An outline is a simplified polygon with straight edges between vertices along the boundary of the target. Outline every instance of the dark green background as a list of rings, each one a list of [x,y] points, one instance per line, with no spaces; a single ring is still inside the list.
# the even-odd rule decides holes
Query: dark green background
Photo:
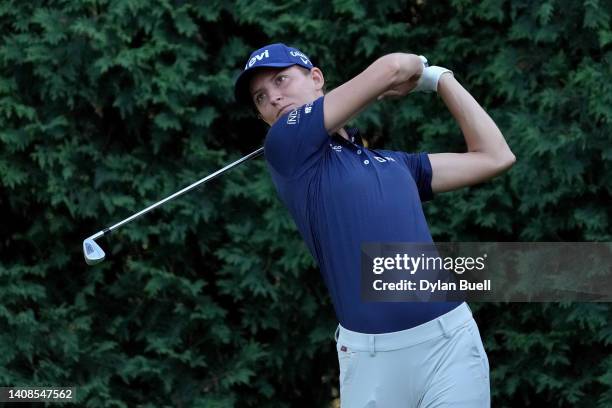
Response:
[[[262,159],[255,160],[100,240],[109,258],[95,268],[84,265],[81,240],[261,146],[267,128],[252,113],[233,104],[232,82],[252,50],[278,40],[302,49],[323,69],[330,89],[352,77],[385,53],[401,51],[425,54],[432,63],[450,68],[499,125],[518,160],[509,173],[480,186],[440,195],[425,207],[435,241],[611,241],[612,146],[611,1],[374,1],[205,1],[12,1],[0,2],[0,384],[77,386],[82,407],[256,407],[329,406],[337,394],[337,363],[332,336],[336,321],[318,271],[272,187]],[[610,304],[472,304],[490,360],[493,406],[608,407],[612,405],[612,329]],[[462,134],[437,96],[422,94],[373,105],[356,120],[372,146],[409,151],[464,151]]]

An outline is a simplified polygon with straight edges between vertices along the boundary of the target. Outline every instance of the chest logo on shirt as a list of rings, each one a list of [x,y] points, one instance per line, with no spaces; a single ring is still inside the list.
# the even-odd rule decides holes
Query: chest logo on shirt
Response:
[[[384,157],[374,156],[374,159],[381,163],[384,162],[390,161],[391,162],[395,162],[395,158],[394,160],[392,157],[386,156]]]
[[[332,149],[337,152],[343,151],[342,150],[342,146],[340,145],[334,145],[331,143],[329,144]]]
[[[306,105],[304,110],[305,112],[305,114],[309,114],[311,112],[312,108],[312,103],[310,103]]]

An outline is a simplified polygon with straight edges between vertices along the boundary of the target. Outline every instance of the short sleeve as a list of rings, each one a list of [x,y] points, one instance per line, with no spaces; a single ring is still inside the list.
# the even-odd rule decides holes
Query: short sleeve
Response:
[[[324,96],[311,103],[289,112],[280,117],[277,121],[268,131],[264,145],[265,157],[271,167],[280,175],[284,177],[294,177],[310,166],[313,162],[321,159],[324,147],[328,144],[329,136],[324,126],[323,105]]]
[[[414,180],[418,190],[420,199],[423,202],[429,201],[433,199],[433,193],[431,185],[432,177],[432,170],[431,163],[429,159],[428,153],[424,152],[418,153],[410,153],[390,151],[386,151],[385,153],[392,153],[395,157],[403,162],[410,172]]]

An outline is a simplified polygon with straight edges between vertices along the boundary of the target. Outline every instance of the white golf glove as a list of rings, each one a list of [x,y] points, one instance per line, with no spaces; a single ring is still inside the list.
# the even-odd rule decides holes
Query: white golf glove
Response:
[[[429,66],[427,59],[423,56],[419,56],[423,63],[423,72],[415,88],[410,92],[424,92],[426,93],[437,92],[437,88],[438,82],[442,74],[447,73],[453,74],[453,72],[449,69],[437,66]]]

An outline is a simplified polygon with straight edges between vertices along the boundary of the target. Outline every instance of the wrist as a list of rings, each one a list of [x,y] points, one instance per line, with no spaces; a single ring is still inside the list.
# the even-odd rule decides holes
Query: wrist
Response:
[[[442,86],[444,86],[450,82],[450,80],[454,78],[454,75],[452,71],[448,70],[444,72],[443,71],[438,80],[437,89],[438,92],[440,90]]]
[[[436,66],[427,66],[424,70],[422,75],[413,92],[427,92],[425,93],[437,92],[438,87],[438,83],[443,74],[447,74],[453,75],[452,71],[442,67]]]

